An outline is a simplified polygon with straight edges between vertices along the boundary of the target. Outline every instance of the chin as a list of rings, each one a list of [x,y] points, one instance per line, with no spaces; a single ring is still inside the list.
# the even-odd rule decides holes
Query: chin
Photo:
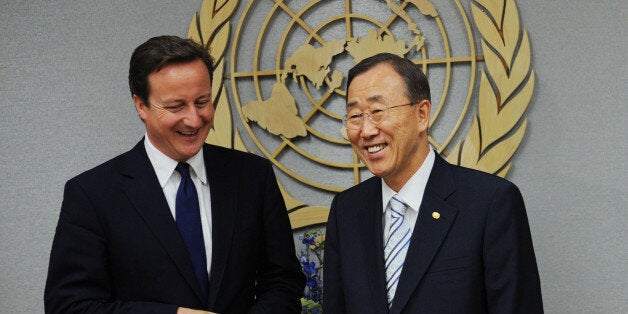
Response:
[[[198,147],[191,148],[187,148],[179,151],[180,156],[183,156],[186,160],[192,157],[201,150],[202,146],[198,146]]]
[[[390,175],[393,172],[389,169],[373,168],[375,169],[369,169],[373,175],[378,176],[376,177],[384,178]]]

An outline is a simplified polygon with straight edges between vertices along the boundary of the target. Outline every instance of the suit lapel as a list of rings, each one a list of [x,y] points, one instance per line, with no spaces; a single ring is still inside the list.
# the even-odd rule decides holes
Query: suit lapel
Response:
[[[229,160],[228,156],[222,156],[222,151],[205,144],[204,151],[204,158],[211,195],[212,219],[212,261],[210,275],[209,308],[213,307],[220,289],[224,272],[229,255],[236,221],[238,204],[238,175],[236,175],[237,169],[227,168]]]
[[[381,185],[381,179],[377,178],[372,178],[367,184],[367,188],[363,190],[363,194],[355,204],[355,218],[350,221],[356,221],[355,237],[359,242],[362,248],[363,256],[356,259],[360,263],[356,264],[356,268],[364,267],[363,275],[368,276],[374,280],[369,286],[374,313],[382,313],[388,310],[385,285],[385,276],[383,246],[383,215]]]
[[[455,191],[455,182],[448,164],[437,154],[434,165],[428,181],[411,241],[390,312],[395,313],[400,313],[423,277],[426,271],[447,234],[457,214],[457,209],[447,204],[444,200]],[[432,216],[435,211],[441,216],[437,219]]]
[[[122,182],[122,188],[133,205],[172,260],[182,275],[202,302],[207,298],[202,296],[189,256],[168,205],[154,170],[146,153],[142,140],[127,154],[121,173],[126,178]]]

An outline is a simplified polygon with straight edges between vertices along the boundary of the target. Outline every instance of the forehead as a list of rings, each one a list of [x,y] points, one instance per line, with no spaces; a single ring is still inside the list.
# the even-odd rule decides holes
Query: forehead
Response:
[[[347,107],[363,104],[369,104],[373,102],[389,101],[394,102],[405,100],[405,86],[402,78],[388,63],[381,63],[366,71],[354,77],[347,89]]]
[[[148,84],[151,96],[158,94],[164,96],[172,94],[180,96],[190,94],[207,93],[211,91],[211,81],[206,65],[199,59],[193,61],[182,63],[175,63],[169,64],[160,69],[149,74],[148,79]]]

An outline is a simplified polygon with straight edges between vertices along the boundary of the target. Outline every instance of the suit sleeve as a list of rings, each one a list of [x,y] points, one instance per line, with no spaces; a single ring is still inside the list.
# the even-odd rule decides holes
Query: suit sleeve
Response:
[[[265,190],[263,204],[263,227],[262,258],[257,270],[256,301],[248,313],[300,313],[301,309],[300,299],[303,295],[305,283],[305,277],[296,256],[292,232],[285,204],[281,194],[271,164],[267,163]]]
[[[490,313],[543,313],[543,309],[539,276],[528,221],[522,196],[516,186],[509,183],[497,189],[487,216],[484,239],[484,266],[487,303]]]
[[[337,218],[337,195],[332,202],[331,208],[326,227],[326,232],[324,254],[324,269],[323,267],[324,276],[323,313],[345,313],[345,302],[342,283],[339,241]]]
[[[104,231],[102,224],[88,195],[76,180],[72,180],[66,183],[63,202],[50,256],[50,260],[44,296],[45,313],[176,313],[178,305],[149,302],[138,302],[117,300],[113,298],[111,278],[107,270],[108,265],[107,250],[107,236]]]

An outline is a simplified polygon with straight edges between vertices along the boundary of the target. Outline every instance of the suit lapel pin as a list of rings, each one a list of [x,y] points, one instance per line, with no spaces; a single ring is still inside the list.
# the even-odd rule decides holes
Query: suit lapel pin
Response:
[[[441,215],[440,214],[439,212],[434,212],[433,211],[432,216],[434,219],[439,219]]]

